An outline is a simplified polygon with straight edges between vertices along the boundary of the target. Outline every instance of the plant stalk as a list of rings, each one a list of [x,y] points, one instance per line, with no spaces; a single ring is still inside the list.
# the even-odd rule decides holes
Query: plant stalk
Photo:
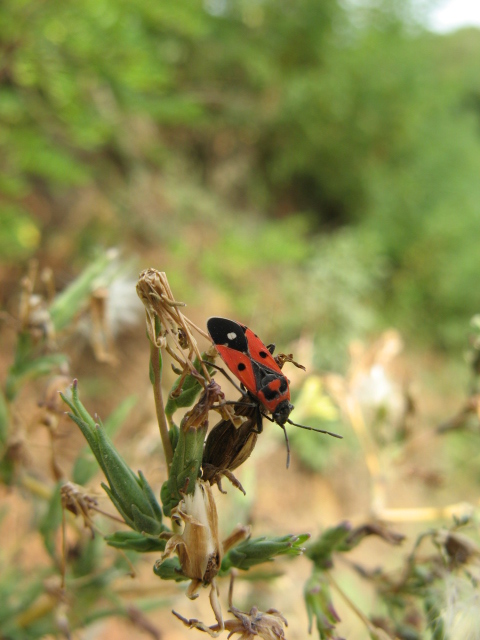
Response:
[[[164,408],[164,404],[161,386],[160,353],[160,348],[150,341],[150,354],[151,370],[153,373],[153,379],[152,383],[158,424],[167,465],[169,469],[173,459],[173,450],[169,435],[169,431]]]

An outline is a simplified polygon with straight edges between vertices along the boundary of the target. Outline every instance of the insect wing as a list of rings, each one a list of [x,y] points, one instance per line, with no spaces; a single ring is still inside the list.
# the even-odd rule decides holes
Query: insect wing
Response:
[[[207,322],[207,328],[218,352],[230,370],[242,383],[247,389],[254,394],[256,393],[257,385],[251,359],[248,350],[248,343],[245,332],[246,327],[232,320],[216,317],[212,317]]]
[[[265,345],[251,329],[245,327],[245,334],[248,345],[248,352],[251,358],[252,358],[259,364],[268,368],[273,372],[277,373],[284,378],[284,375],[273,357]]]
[[[258,398],[269,411],[274,412],[281,401],[288,401],[290,397],[288,382],[272,355],[256,334],[244,325],[225,318],[214,317],[207,320],[207,327],[217,350],[228,367],[242,383],[248,391]]]
[[[252,360],[256,383],[256,395],[262,403],[270,412],[275,413],[279,404],[290,400],[290,393],[287,379],[270,352],[258,337],[250,329],[246,328],[245,334],[248,340],[249,354]]]
[[[255,394],[257,389],[257,383],[251,360],[249,356],[228,347],[216,345],[217,350],[224,361],[230,370],[241,382],[247,390]]]
[[[262,419],[259,408],[258,403],[243,405],[244,399],[240,397],[239,404],[235,406],[235,415],[247,418],[238,428],[229,420],[222,420],[213,427],[206,440],[202,464],[208,465],[214,469],[227,469],[232,471],[242,464],[250,455],[255,445],[259,433],[262,427]],[[203,477],[208,480],[213,470],[209,469]]]
[[[248,341],[245,333],[246,327],[232,320],[219,317],[212,317],[207,322],[207,328],[214,343],[218,346],[225,346],[248,355]]]

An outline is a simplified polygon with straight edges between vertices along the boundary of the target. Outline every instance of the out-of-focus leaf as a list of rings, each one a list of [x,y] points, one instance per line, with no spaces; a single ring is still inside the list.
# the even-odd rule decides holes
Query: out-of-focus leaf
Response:
[[[105,286],[114,278],[120,267],[117,263],[118,253],[116,250],[109,250],[97,257],[72,283],[56,296],[49,309],[51,319],[57,332],[65,328],[85,305],[88,301],[89,297],[96,287],[100,286]]]
[[[108,535],[104,538],[109,545],[113,547],[125,550],[130,550],[139,552],[164,551],[166,543],[166,540],[157,538],[140,533],[136,531],[129,531],[123,532],[118,531],[111,535]]]
[[[37,224],[27,211],[20,207],[15,205],[4,205],[0,207],[0,261],[5,262],[11,260],[24,259],[32,254],[38,246],[41,236],[40,230]]]
[[[309,538],[310,534],[302,534],[297,536],[293,535],[289,535],[278,537],[263,537],[251,538],[243,542],[236,546],[227,553],[223,559],[221,569],[222,573],[228,572],[230,568],[235,567],[243,570],[247,570],[256,565],[271,561],[277,556],[281,555],[294,556],[301,555],[306,549],[302,546]]]
[[[56,542],[58,530],[62,519],[62,507],[60,493],[61,483],[58,483],[52,495],[48,504],[47,510],[40,523],[39,530],[42,536],[46,550],[53,559],[57,559],[57,553],[55,544]]]

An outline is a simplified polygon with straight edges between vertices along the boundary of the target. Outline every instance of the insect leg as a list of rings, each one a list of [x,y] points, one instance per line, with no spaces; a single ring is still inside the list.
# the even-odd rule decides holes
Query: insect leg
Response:
[[[219,366],[208,361],[202,360],[202,363],[212,367],[221,372],[232,385],[244,396],[246,395],[246,392],[237,385],[234,381],[226,372],[223,368]]]

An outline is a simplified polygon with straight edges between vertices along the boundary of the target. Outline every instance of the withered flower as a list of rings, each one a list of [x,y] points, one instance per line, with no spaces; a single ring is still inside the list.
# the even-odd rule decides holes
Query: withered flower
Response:
[[[266,612],[262,612],[254,605],[248,613],[238,610],[232,603],[233,592],[234,574],[232,573],[229,592],[229,610],[235,617],[226,621],[223,628],[229,632],[228,639],[238,634],[238,640],[253,640],[260,637],[264,640],[286,640],[284,633],[284,627],[288,626],[287,621],[281,613],[275,609],[270,609]],[[188,620],[174,611],[174,615],[190,628],[194,628],[205,632],[214,637],[218,636],[221,630],[222,630],[218,624],[208,628],[204,623],[194,619]]]
[[[66,509],[76,516],[81,516],[84,522],[84,526],[90,530],[93,539],[94,533],[94,526],[90,511],[98,509],[98,503],[97,499],[83,491],[81,487],[71,482],[66,482],[61,488],[61,503],[63,508]]]
[[[433,537],[434,543],[441,547],[448,558],[449,564],[452,568],[471,563],[477,563],[480,556],[480,549],[476,543],[466,536],[456,531],[441,529]]]
[[[183,532],[172,535],[168,541],[161,559],[157,563],[157,567],[175,551],[179,558],[183,574],[192,580],[186,594],[191,600],[199,596],[198,591],[201,586],[211,586],[210,595],[210,602],[220,630],[223,629],[223,621],[215,581],[215,577],[219,571],[223,555],[223,551],[218,532],[218,517],[215,503],[210,485],[202,480],[197,480],[194,492],[184,496],[181,502],[172,512],[172,520],[180,528],[182,521],[184,525]]]
[[[190,329],[194,327],[197,332],[208,338],[207,334],[196,326],[185,316],[181,313],[180,308],[186,306],[183,302],[175,301],[165,273],[151,268],[145,270],[140,274],[136,289],[138,295],[145,306],[147,323],[147,331],[151,342],[160,347],[167,347],[167,350],[174,359],[181,364],[185,364],[186,360],[192,362],[194,354],[201,359],[197,344]],[[159,339],[155,329],[155,316],[160,320],[165,334],[169,336],[176,347],[176,351],[171,351],[168,347],[165,337]],[[189,351],[188,358],[183,357],[182,350],[188,346]]]
[[[281,613],[275,609],[270,609],[265,613],[258,610],[256,606],[252,607],[248,614],[243,612],[232,606],[229,611],[235,616],[235,619],[225,621],[225,628],[230,631],[229,638],[235,634],[239,634],[239,640],[252,640],[258,637],[267,640],[272,640],[285,639],[284,630],[284,626],[288,626],[287,620],[283,617]]]

